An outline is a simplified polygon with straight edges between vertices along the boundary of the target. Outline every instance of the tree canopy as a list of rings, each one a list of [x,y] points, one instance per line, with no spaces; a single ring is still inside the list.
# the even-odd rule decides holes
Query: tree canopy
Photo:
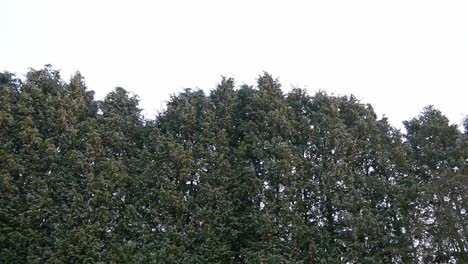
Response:
[[[40,70],[30,70],[23,80],[8,72],[0,73],[0,263],[468,263],[468,117],[462,129],[451,123],[440,111],[429,105],[413,119],[404,122],[405,132],[392,127],[386,118],[378,118],[371,105],[362,103],[353,96],[334,96],[321,91],[310,96],[305,90],[295,89],[285,95],[278,80],[266,72],[259,76],[255,86],[236,86],[233,78],[223,78],[208,95],[201,90],[187,89],[171,97],[166,109],[151,120],[142,116],[138,97],[119,87],[100,100],[96,100],[79,72],[66,81],[50,65]]]

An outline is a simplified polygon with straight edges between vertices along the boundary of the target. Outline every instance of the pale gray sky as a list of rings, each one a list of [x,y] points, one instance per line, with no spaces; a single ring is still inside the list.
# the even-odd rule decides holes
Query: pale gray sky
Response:
[[[80,70],[85,77],[88,87],[97,92],[97,98],[101,98],[116,86],[121,86],[140,96],[146,115],[151,118],[157,110],[162,109],[170,94],[178,92],[187,87],[197,87],[208,91],[214,87],[222,75],[235,78],[238,84],[254,84],[257,76],[265,70],[279,78],[286,93],[293,86],[307,88],[311,94],[320,89],[337,94],[354,94],[364,102],[372,104],[379,115],[385,114],[394,125],[401,128],[401,122],[418,114],[425,105],[433,104],[449,117],[453,123],[461,124],[463,117],[468,115],[468,1],[397,0],[387,1],[372,0],[366,1],[293,1],[238,1],[192,1],[122,1],[84,0],[78,1],[56,0],[1,0],[0,5],[0,71],[7,70],[22,75],[31,67],[38,69],[47,63],[62,71],[62,76],[67,80],[73,71]]]

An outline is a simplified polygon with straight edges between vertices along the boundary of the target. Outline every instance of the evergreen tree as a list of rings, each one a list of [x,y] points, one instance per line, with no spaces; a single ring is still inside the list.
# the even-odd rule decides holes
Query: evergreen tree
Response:
[[[291,111],[291,120],[296,134],[292,138],[295,148],[295,156],[297,160],[296,174],[299,182],[295,200],[297,204],[297,215],[303,222],[295,224],[297,241],[302,256],[309,262],[337,262],[356,261],[373,263],[378,262],[397,262],[407,258],[410,242],[403,233],[408,221],[394,221],[403,217],[404,212],[397,210],[400,202],[394,195],[395,191],[400,189],[399,183],[403,182],[405,167],[404,151],[398,131],[391,128],[385,120],[376,120],[375,114],[369,106],[359,104],[353,97],[332,97],[320,92],[312,98],[306,95],[303,91],[296,89],[287,96]],[[407,194],[407,188],[400,190],[401,195]]]
[[[0,263],[455,263],[466,263],[468,254],[467,225],[468,117],[462,132],[438,110],[428,106],[419,116],[405,122],[406,135],[392,127],[385,118],[378,119],[371,106],[360,102],[353,96],[335,96],[320,92],[310,95],[298,88],[284,96],[279,82],[267,73],[260,75],[256,87],[244,85],[236,89],[233,78],[224,78],[208,96],[203,91],[188,89],[171,97],[166,109],[153,120],[145,120],[141,113],[138,97],[119,87],[98,102],[87,88],[81,74],[77,73],[66,83],[50,65],[40,70],[30,70],[23,81],[8,72],[0,73]]]
[[[121,87],[117,87],[114,92],[109,93],[99,104],[99,113],[97,117],[99,134],[101,141],[100,164],[103,173],[101,179],[107,187],[105,205],[101,205],[110,212],[110,222],[106,227],[107,232],[106,236],[110,239],[107,255],[110,256],[107,261],[113,262],[132,263],[143,257],[141,252],[147,241],[144,239],[146,233],[151,233],[151,227],[143,220],[144,209],[140,203],[145,197],[147,187],[143,172],[149,159],[149,155],[144,141],[146,132],[144,128],[144,121],[138,106],[139,102],[137,96],[130,96],[128,92]]]
[[[166,231],[165,242],[161,251],[161,261],[173,263],[174,262],[195,263],[203,262],[205,256],[198,255],[198,247],[206,246],[205,237],[201,235],[211,219],[206,219],[209,210],[205,195],[210,195],[208,174],[212,168],[210,162],[212,158],[213,140],[214,136],[211,130],[210,124],[213,119],[213,114],[209,100],[201,90],[195,92],[188,89],[183,93],[172,98],[165,113],[157,119],[157,126],[160,130],[164,140],[167,156],[165,169],[162,173],[164,178],[162,184],[161,210],[165,213]]]
[[[20,139],[18,135],[19,129],[19,125],[17,121],[17,104],[19,97],[21,82],[10,72],[0,73],[0,205],[0,243],[1,247],[0,252],[0,262],[7,263],[24,262],[24,257],[27,249],[23,246],[26,244],[26,238],[22,233],[22,224],[25,220],[23,216],[25,204],[21,200],[19,196],[22,194],[22,189],[21,164],[18,155],[18,147]]]
[[[92,247],[96,240],[91,241],[86,238],[82,245],[77,239],[73,243],[76,247],[80,247],[80,256],[72,256],[75,252],[66,246],[66,241],[75,225],[81,224],[77,218],[86,210],[82,201],[86,194],[85,181],[85,175],[89,164],[86,160],[88,146],[86,139],[93,136],[86,121],[93,118],[91,98],[92,94],[86,93],[82,87],[78,90],[68,89],[61,79],[58,72],[48,66],[40,71],[31,70],[27,75],[26,81],[16,88],[15,103],[12,108],[16,125],[10,132],[15,136],[10,155],[16,165],[7,167],[11,176],[15,179],[12,186],[16,192],[13,198],[17,204],[17,216],[10,220],[16,223],[17,228],[14,234],[19,239],[15,242],[21,249],[16,252],[15,261],[32,263],[53,262],[68,259],[62,254],[66,254],[74,260],[87,257],[81,250],[92,251]]]
[[[424,109],[421,115],[409,121],[404,122],[407,132],[406,136],[407,142],[411,149],[411,169],[419,183],[419,193],[417,200],[415,215],[416,227],[414,236],[418,255],[425,263],[433,263],[448,262],[454,259],[461,263],[467,261],[467,227],[468,220],[466,214],[467,189],[466,168],[466,147],[463,143],[462,135],[455,125],[449,125],[448,119],[439,111],[430,106]]]

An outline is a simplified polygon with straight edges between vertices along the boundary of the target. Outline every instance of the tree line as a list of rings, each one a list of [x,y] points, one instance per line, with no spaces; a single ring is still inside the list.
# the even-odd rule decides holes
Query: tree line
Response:
[[[201,90],[187,89],[171,97],[166,108],[153,119],[142,117],[138,97],[118,87],[102,100],[96,100],[79,72],[65,82],[57,71],[48,66],[39,70],[30,70],[22,80],[9,72],[0,73],[0,263],[468,263],[468,120],[461,129],[454,125],[437,109],[428,106],[416,117],[404,122],[404,133],[390,125],[386,118],[378,118],[371,105],[362,103],[353,96],[335,96],[320,92],[310,95],[300,88],[284,94],[278,81],[267,73],[260,75],[255,86],[242,85],[238,88],[232,78],[223,78],[208,95]]]

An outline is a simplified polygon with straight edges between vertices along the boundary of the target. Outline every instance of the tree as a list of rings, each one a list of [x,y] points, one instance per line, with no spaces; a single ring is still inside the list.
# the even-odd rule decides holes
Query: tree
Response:
[[[337,97],[329,96],[321,92],[312,97],[307,96],[303,90],[295,89],[288,95],[294,134],[292,138],[296,160],[295,174],[298,188],[296,192],[297,214],[303,222],[295,224],[296,243],[301,251],[301,256],[309,262],[339,262],[354,261],[374,263],[383,261],[390,262],[407,261],[411,242],[403,232],[408,223],[402,219],[408,208],[403,211],[400,205],[407,202],[395,195],[396,191],[403,197],[409,194],[409,189],[402,185],[405,181],[405,152],[398,131],[392,128],[385,120],[377,120],[371,106],[359,104],[354,97]]]
[[[0,216],[0,243],[2,246],[0,252],[0,261],[6,263],[19,262],[23,259],[20,255],[26,255],[26,250],[23,246],[26,239],[21,232],[22,228],[22,224],[24,220],[22,216],[24,205],[19,197],[22,191],[22,185],[20,176],[21,170],[21,165],[17,151],[19,142],[18,131],[19,131],[16,113],[21,83],[13,74],[6,72],[0,74],[0,180]]]
[[[353,96],[335,96],[320,92],[308,96],[305,90],[295,89],[285,95],[278,80],[267,73],[259,75],[256,86],[242,85],[236,88],[234,79],[223,77],[217,87],[207,95],[201,90],[187,89],[171,98],[166,109],[150,121],[142,116],[138,98],[119,86],[100,100],[95,100],[80,73],[74,74],[68,82],[61,79],[59,71],[47,66],[39,70],[30,69],[23,81],[8,72],[0,74],[0,263],[414,263],[466,263],[468,254],[467,225],[468,117],[462,132],[434,107],[428,107],[418,116],[405,122],[406,135],[392,127],[386,118],[378,118],[371,105],[362,103]]]
[[[438,110],[429,105],[418,117],[405,122],[407,143],[411,149],[411,171],[416,177],[419,182],[419,194],[416,207],[415,216],[416,225],[415,236],[419,256],[426,262],[434,263],[447,262],[454,259],[460,262],[466,261],[467,251],[467,228],[466,203],[467,199],[466,156],[466,147],[463,143],[462,135],[455,125],[449,125],[448,119]]]

